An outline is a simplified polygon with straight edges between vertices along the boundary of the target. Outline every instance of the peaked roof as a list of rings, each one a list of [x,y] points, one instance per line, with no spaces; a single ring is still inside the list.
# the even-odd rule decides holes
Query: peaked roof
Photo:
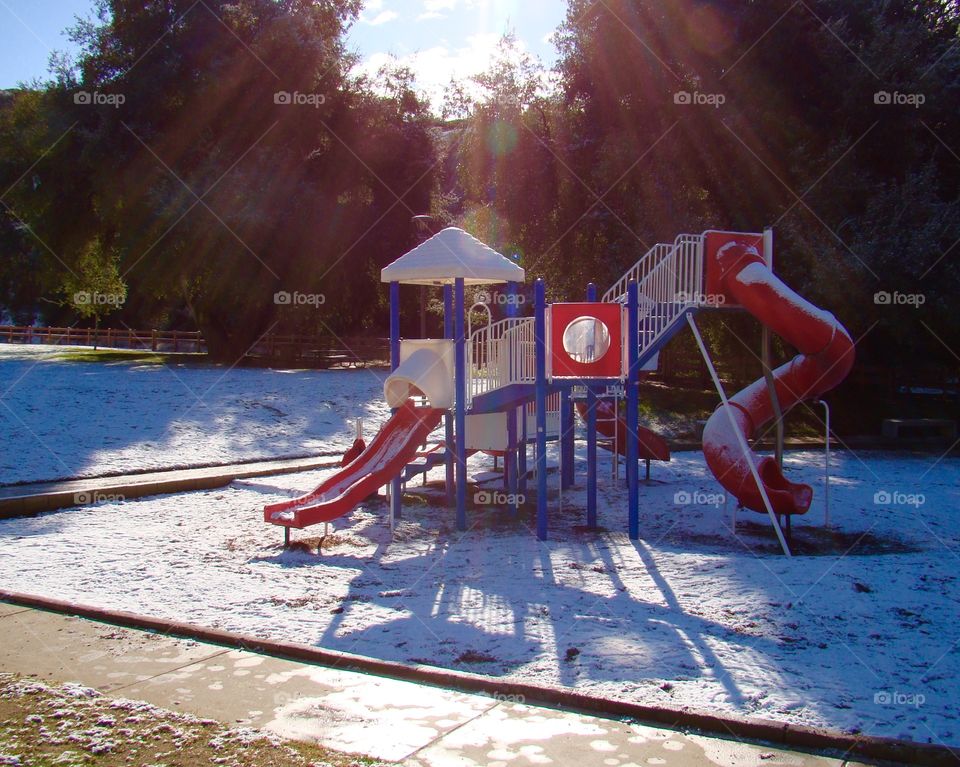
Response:
[[[501,283],[510,281],[521,282],[525,280],[525,272],[521,267],[461,229],[449,226],[381,270],[381,281],[425,285],[440,285],[453,283],[456,278],[463,278],[466,285]]]

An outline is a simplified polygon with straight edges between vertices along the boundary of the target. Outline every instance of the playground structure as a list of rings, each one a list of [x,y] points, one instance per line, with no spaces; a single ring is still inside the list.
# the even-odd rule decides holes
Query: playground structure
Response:
[[[640,538],[639,459],[669,460],[669,448],[661,437],[639,425],[639,381],[642,370],[655,369],[659,352],[678,331],[691,328],[722,402],[704,427],[703,448],[709,469],[741,506],[768,515],[785,553],[790,554],[778,518],[807,513],[814,494],[809,486],[790,482],[772,457],[757,458],[748,441],[782,409],[818,397],[844,380],[853,365],[853,342],[834,316],[809,304],[773,275],[773,231],[762,234],[714,231],[678,236],[673,243],[655,245],[597,301],[596,289],[589,285],[585,302],[547,304],[544,281],[535,282],[533,316],[518,317],[517,286],[525,280],[524,269],[458,228],[447,228],[383,269],[380,278],[391,286],[391,372],[384,384],[384,397],[394,413],[367,448],[310,494],[265,507],[264,520],[286,528],[301,528],[341,516],[384,484],[389,488],[391,525],[401,514],[403,482],[444,464],[448,506],[455,507],[458,530],[467,528],[467,456],[480,450],[503,456],[505,494],[513,509],[528,480],[528,445],[534,444],[537,537],[546,540],[548,529],[547,440],[559,440],[561,490],[574,484],[575,409],[587,425],[587,528],[597,526],[597,435],[607,438],[611,449],[625,454],[629,537]],[[697,311],[744,309],[799,350],[797,357],[728,399],[694,320]],[[399,294],[401,284],[442,286],[444,302],[444,339],[400,339]],[[465,287],[506,284],[506,317],[466,333]],[[419,448],[442,419],[444,439],[427,452]],[[605,396],[610,390],[623,394],[627,408],[623,417]]]

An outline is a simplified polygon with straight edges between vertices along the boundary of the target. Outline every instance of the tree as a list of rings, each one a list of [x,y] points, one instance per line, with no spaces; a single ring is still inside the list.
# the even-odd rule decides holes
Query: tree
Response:
[[[63,288],[67,304],[81,317],[86,318],[93,317],[95,322],[94,349],[98,344],[101,318],[122,307],[126,300],[127,288],[118,269],[119,258],[113,251],[104,248],[98,237],[88,243],[75,261],[75,266],[65,279]]]
[[[4,118],[11,142],[0,151],[0,178],[13,181],[26,172],[31,178],[8,197],[11,213],[35,236],[33,244],[55,277],[50,282],[61,286],[86,244],[98,238],[120,256],[118,270],[131,295],[122,312],[127,322],[151,322],[187,307],[214,356],[235,362],[269,329],[296,329],[337,334],[371,326],[383,313],[377,270],[413,243],[408,216],[428,208],[435,157],[425,105],[414,95],[409,73],[393,76],[387,93],[376,92],[370,82],[347,76],[355,60],[345,50],[342,34],[360,9],[360,0],[245,0],[200,3],[102,0],[97,17],[72,31],[83,52],[74,66],[59,62],[56,81],[31,92]],[[274,301],[282,292],[324,295],[322,310],[305,312]]]

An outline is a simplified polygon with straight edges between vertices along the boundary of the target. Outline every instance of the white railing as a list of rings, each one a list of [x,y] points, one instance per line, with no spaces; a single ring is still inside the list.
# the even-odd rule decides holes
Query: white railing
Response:
[[[653,247],[605,293],[602,300],[606,302],[625,302],[628,282],[635,279],[638,284],[640,355],[657,343],[684,311],[705,301],[703,294],[703,235],[679,235],[672,245],[660,244]]]
[[[535,354],[536,345],[535,338],[534,318],[508,318],[488,325],[472,332],[467,345],[467,397],[468,403],[476,396],[512,383],[534,383],[536,379]]]
[[[601,296],[601,302],[626,302],[627,286],[630,281],[635,281],[639,284],[643,283],[649,273],[667,257],[673,248],[674,244],[658,243],[645,254],[608,290]]]

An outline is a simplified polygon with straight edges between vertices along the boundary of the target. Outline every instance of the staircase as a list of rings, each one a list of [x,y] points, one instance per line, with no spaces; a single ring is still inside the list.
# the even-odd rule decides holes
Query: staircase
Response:
[[[672,244],[661,243],[654,246],[601,297],[602,302],[626,302],[628,284],[635,280],[638,285],[639,317],[639,360],[641,367],[662,348],[678,329],[687,311],[700,305],[705,301],[703,286],[704,272],[703,249],[704,235],[681,234]]]

